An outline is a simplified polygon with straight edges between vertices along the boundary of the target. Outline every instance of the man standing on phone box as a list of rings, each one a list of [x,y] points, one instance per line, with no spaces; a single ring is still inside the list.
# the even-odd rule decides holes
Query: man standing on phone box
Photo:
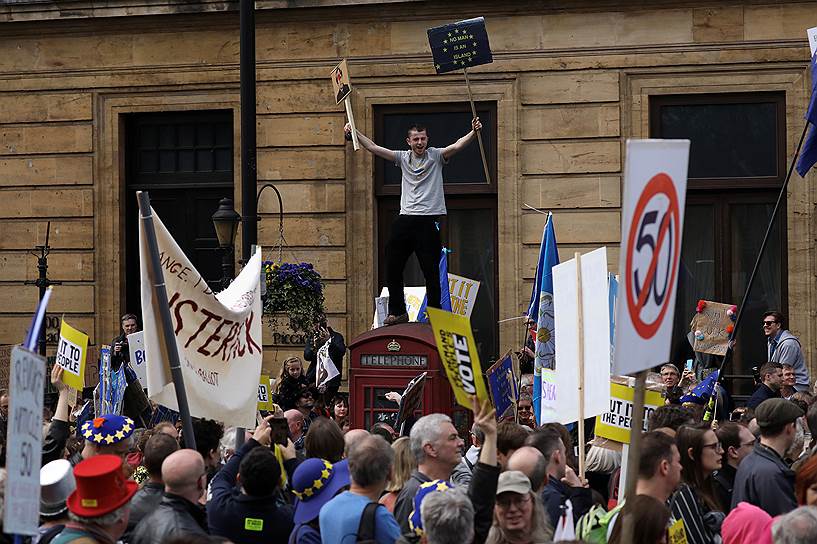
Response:
[[[428,147],[428,133],[424,126],[414,125],[409,127],[406,140],[411,150],[392,151],[378,145],[357,130],[358,140],[366,150],[400,167],[402,173],[400,214],[392,224],[391,233],[386,245],[386,272],[389,295],[389,314],[384,320],[385,326],[409,322],[404,297],[403,269],[412,253],[416,254],[426,285],[428,307],[440,308],[441,288],[439,278],[439,264],[442,247],[438,219],[447,214],[445,202],[442,172],[443,167],[451,157],[465,148],[476,136],[476,132],[483,128],[477,116],[471,122],[472,130],[452,144],[444,148]],[[347,123],[345,129],[348,138],[351,134],[351,125]]]

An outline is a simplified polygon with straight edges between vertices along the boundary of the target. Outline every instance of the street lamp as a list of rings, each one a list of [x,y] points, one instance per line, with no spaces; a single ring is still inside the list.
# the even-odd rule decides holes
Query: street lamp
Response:
[[[241,216],[234,210],[232,198],[221,198],[217,211],[213,214],[211,219],[213,223],[220,248],[223,252],[222,269],[222,280],[223,288],[227,287],[234,276],[234,264],[233,253],[236,234],[238,226],[241,221]]]

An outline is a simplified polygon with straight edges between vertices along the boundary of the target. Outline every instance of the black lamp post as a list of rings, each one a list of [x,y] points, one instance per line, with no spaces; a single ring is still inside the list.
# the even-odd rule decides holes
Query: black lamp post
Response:
[[[220,200],[218,209],[211,218],[213,223],[220,248],[223,252],[222,265],[222,287],[226,288],[235,275],[234,262],[234,244],[238,226],[241,221],[241,216],[234,210],[232,198],[224,198]]]

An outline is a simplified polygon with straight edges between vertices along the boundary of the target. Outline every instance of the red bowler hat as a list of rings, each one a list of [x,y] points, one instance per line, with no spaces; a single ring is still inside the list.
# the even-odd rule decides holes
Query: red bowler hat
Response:
[[[138,490],[138,484],[132,481],[126,480],[122,471],[122,461],[120,457],[112,455],[98,455],[82,461],[74,467],[74,474],[76,482],[76,488],[69,496],[66,502],[69,510],[76,515],[83,517],[99,517],[114,511],[128,502]]]

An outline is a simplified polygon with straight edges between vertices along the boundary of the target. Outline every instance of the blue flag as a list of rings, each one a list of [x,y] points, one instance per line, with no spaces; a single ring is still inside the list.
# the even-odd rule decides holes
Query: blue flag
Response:
[[[550,219],[550,213],[543,230],[534,282],[527,314],[529,320],[536,322],[538,318],[539,305],[541,288],[542,276],[545,261],[547,230]]]
[[[559,259],[552,214],[549,214],[545,227],[543,240],[544,254],[541,280],[539,286],[539,302],[537,314],[537,331],[535,347],[533,394],[533,406],[537,424],[541,424],[542,372],[542,368],[555,369],[555,340],[552,268],[559,264]]]
[[[817,162],[817,58],[817,53],[812,58],[810,63],[811,69],[812,89],[809,106],[806,116],[806,120],[812,125],[796,165],[796,170],[801,177],[805,177],[808,172]]]
[[[719,370],[715,370],[694,387],[692,391],[681,397],[680,402],[683,403],[690,402],[702,405],[707,403],[713,392],[717,379]]]
[[[449,251],[446,247],[442,247],[439,265],[439,277],[441,293],[440,302],[440,309],[451,312],[451,302],[448,276],[447,255]],[[418,312],[417,322],[428,323],[428,317],[426,309],[428,300],[426,295]]]

